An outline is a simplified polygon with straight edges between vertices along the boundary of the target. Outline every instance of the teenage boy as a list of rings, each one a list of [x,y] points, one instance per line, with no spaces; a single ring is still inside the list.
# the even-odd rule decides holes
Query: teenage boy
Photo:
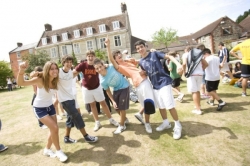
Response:
[[[172,81],[171,77],[167,74],[165,72],[161,64],[161,59],[167,58],[174,62],[177,66],[179,72],[181,73],[182,71],[182,67],[180,63],[173,57],[159,52],[150,52],[148,53],[146,49],[145,44],[143,41],[137,41],[134,45],[134,46],[137,51],[141,56],[142,57],[139,63],[140,67],[145,71],[149,78],[153,87],[153,91],[155,96],[155,101],[156,105],[158,105],[161,115],[163,119],[163,123],[158,127],[155,129],[158,131],[164,131],[162,130],[171,128],[171,125],[168,120],[167,117],[166,109],[169,109],[170,113],[172,116],[175,122],[174,132],[173,137],[175,139],[179,139],[181,136],[182,127],[178,119],[178,115],[175,108],[175,103],[174,98],[172,93],[172,89],[171,85]]]
[[[214,100],[217,100],[219,104],[218,103],[217,111],[218,111],[222,110],[223,106],[227,105],[226,104],[225,102],[221,100],[216,91],[218,88],[220,80],[220,70],[221,66],[219,57],[212,55],[210,50],[206,48],[206,49],[203,50],[203,54],[206,61],[207,61],[208,65],[205,70],[206,89],[207,89],[208,94],[211,96],[207,103],[211,105],[214,105]]]
[[[96,102],[100,103],[104,112],[109,119],[110,124],[112,124],[118,127],[119,123],[112,118],[110,111],[106,103],[105,98],[102,87],[100,85],[99,76],[95,69],[93,65],[95,57],[95,52],[90,50],[86,54],[87,62],[83,62],[81,63],[75,68],[74,73],[78,73],[82,72],[83,74],[84,79],[82,79],[82,91],[84,95],[84,98],[85,104],[90,104],[91,109],[93,116],[95,120],[95,124],[94,131],[100,130],[98,129],[102,127],[99,121],[98,114],[96,106]]]

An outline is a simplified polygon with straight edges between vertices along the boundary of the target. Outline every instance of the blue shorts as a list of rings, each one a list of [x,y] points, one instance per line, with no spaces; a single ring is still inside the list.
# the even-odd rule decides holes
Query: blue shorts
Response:
[[[81,129],[85,127],[85,124],[80,114],[76,108],[75,101],[76,100],[66,100],[68,101],[61,102],[63,109],[67,112],[68,116],[67,114],[68,117],[66,122],[66,126],[69,128],[73,127],[75,124],[75,126],[77,129]]]
[[[52,105],[48,107],[33,107],[33,111],[35,115],[37,118],[38,119],[40,119],[48,115],[51,116],[55,115],[56,113],[55,109],[53,105]]]

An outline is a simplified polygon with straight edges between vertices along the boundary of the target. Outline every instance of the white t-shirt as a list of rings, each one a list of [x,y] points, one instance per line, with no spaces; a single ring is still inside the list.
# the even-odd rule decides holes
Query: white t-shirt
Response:
[[[186,61],[185,62],[187,61],[188,52],[185,52],[182,56],[182,62]],[[187,67],[187,63],[186,66],[186,71],[184,72],[187,72],[188,68]]]
[[[57,90],[51,89],[50,89],[48,93],[44,88],[45,87],[41,88],[38,88],[37,86],[37,94],[33,104],[34,107],[38,107],[39,108],[44,107],[48,107],[52,105],[53,104],[52,101],[52,97],[56,91]]]
[[[72,88],[73,87],[72,82],[73,84],[73,74],[72,70],[69,70],[67,73],[62,70],[62,68],[60,68],[59,71],[59,75],[58,92],[58,98],[59,102],[63,102],[68,100],[72,100],[75,99],[74,96]]]
[[[220,71],[219,64],[220,66],[220,61],[219,57],[212,55],[208,56],[205,60],[207,61],[208,65],[208,66],[205,70],[205,80],[211,81],[215,81],[220,80]]]
[[[204,73],[203,68],[202,70],[202,65],[201,60],[199,63],[191,75],[191,76],[194,75],[203,75]],[[185,55],[187,60],[188,56],[191,56],[190,51],[186,54],[188,55]],[[186,65],[187,70],[188,70],[188,66]]]

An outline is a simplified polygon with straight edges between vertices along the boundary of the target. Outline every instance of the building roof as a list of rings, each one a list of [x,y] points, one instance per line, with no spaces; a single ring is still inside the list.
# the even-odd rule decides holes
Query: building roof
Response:
[[[248,15],[245,19],[240,22],[239,25],[241,25],[244,29],[245,32],[250,32],[250,15]]]
[[[131,36],[131,54],[137,53],[136,49],[134,48],[134,44],[138,41],[140,40],[146,42],[144,43],[148,43],[144,40],[133,36]]]
[[[33,48],[35,48],[37,44],[37,41],[36,43],[26,44],[28,45],[23,45],[20,47],[18,47],[8,53],[10,53],[17,52],[30,49]]]
[[[106,30],[106,32],[114,31],[113,28],[112,22],[117,21],[119,21],[120,27],[119,31],[120,30],[125,29],[127,28],[126,21],[126,12],[125,14],[121,14],[114,16],[103,18],[96,20],[81,23],[67,27],[55,30],[48,31],[44,31],[44,32],[41,37],[42,38],[43,38],[47,37],[48,41],[47,40],[47,45],[52,44],[52,40],[51,36],[56,35],[58,35],[58,43],[62,42],[62,33],[68,32],[68,41],[75,39],[74,36],[74,30],[80,30],[80,37],[76,39],[79,39],[87,37],[88,37],[86,34],[86,28],[91,27],[92,27],[93,33],[92,37],[93,36],[97,34],[99,35],[101,34],[99,31],[99,25],[104,24],[105,24]],[[40,39],[37,46],[39,47],[43,45],[42,44],[41,39]]]

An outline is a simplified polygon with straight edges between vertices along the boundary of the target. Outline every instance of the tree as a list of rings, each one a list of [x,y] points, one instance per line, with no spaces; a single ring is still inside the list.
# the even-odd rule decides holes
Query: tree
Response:
[[[177,30],[170,28],[161,28],[160,30],[155,32],[152,36],[152,39],[153,45],[158,46],[163,45],[167,48],[170,44],[178,40],[177,31]]]
[[[74,52],[72,53],[73,61],[73,65],[76,66],[77,66],[77,59]]]
[[[8,63],[4,61],[0,61],[0,87],[1,89],[6,87],[7,85],[7,80],[6,82],[7,77],[12,77],[13,75],[13,74],[12,70],[8,67]]]
[[[245,19],[245,18],[249,16],[247,15],[250,15],[250,8],[247,12],[246,10],[243,15],[239,15],[236,20],[237,23],[239,23]]]
[[[24,56],[22,56],[22,61],[26,61],[26,59],[29,63],[29,65],[25,72],[29,73],[33,71],[36,66],[40,66],[43,67],[47,61],[50,61],[50,58],[46,51],[39,51],[35,54],[28,54]]]
[[[96,50],[95,51],[95,56],[100,59],[106,61],[107,60],[106,51],[100,50],[102,49],[98,49]]]

